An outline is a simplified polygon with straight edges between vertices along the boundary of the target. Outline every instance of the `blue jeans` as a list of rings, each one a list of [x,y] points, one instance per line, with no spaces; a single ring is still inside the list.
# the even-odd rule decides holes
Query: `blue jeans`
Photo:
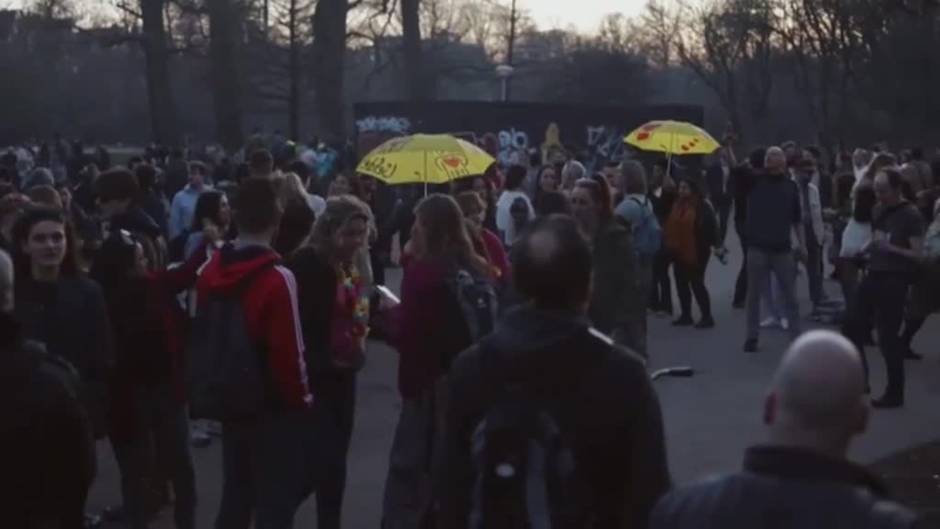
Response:
[[[780,296],[787,319],[790,323],[790,334],[794,338],[800,335],[801,329],[798,306],[795,291],[796,263],[790,251],[778,252],[772,252],[756,248],[749,248],[747,256],[748,263],[747,322],[747,340],[755,340],[759,339],[760,308],[761,296],[765,286],[772,275],[776,279],[780,289]]]

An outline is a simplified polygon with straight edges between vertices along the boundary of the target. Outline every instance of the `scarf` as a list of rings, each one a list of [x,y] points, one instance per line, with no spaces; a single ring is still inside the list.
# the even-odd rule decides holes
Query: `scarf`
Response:
[[[677,260],[684,265],[695,265],[698,260],[696,225],[698,209],[696,202],[688,199],[678,199],[666,223],[665,234],[666,246]]]

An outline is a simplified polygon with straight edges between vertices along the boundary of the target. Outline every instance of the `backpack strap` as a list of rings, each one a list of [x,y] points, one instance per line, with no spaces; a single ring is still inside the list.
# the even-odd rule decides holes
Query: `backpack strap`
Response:
[[[645,208],[648,203],[649,203],[649,199],[648,197],[644,197],[644,202],[642,202],[635,196],[629,196],[628,198],[636,203],[640,206]]]

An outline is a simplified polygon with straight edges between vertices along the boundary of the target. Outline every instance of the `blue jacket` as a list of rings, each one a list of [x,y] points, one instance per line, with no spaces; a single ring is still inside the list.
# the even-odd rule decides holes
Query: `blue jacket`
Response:
[[[211,190],[211,187],[205,186],[200,190],[193,189],[191,185],[187,185],[174,196],[171,207],[168,228],[169,240],[172,240],[191,227],[197,201],[199,197],[203,192]]]

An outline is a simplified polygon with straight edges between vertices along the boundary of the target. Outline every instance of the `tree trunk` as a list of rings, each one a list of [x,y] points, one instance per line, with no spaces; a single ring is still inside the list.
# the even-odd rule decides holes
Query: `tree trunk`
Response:
[[[421,0],[401,0],[404,60],[405,64],[405,76],[406,92],[412,101],[422,101],[427,99],[429,92],[422,69],[422,58],[420,16],[419,9]]]
[[[300,132],[299,120],[300,116],[300,82],[301,76],[300,45],[300,35],[298,35],[298,0],[290,0],[289,23],[289,96],[288,102],[289,124],[289,136],[295,142],[299,140]]]
[[[168,145],[179,145],[180,139],[176,109],[169,77],[167,39],[164,21],[164,0],[140,0],[144,40],[143,47],[146,60],[146,77],[152,136],[155,142]]]
[[[346,40],[348,1],[344,0],[319,0],[314,11],[313,20],[314,41],[313,46],[313,65],[316,103],[320,129],[329,140],[341,142],[344,138],[344,109],[343,92],[344,60]]]
[[[507,46],[507,51],[506,64],[513,67],[515,40],[516,42],[516,32],[518,17],[516,0],[512,0],[510,14],[510,25]],[[505,79],[504,101],[508,101],[511,99],[512,85],[512,76],[510,76]]]
[[[241,81],[238,65],[240,42],[240,0],[208,0],[210,31],[209,58],[211,85],[217,131],[220,141],[230,151],[239,149],[243,145]]]

